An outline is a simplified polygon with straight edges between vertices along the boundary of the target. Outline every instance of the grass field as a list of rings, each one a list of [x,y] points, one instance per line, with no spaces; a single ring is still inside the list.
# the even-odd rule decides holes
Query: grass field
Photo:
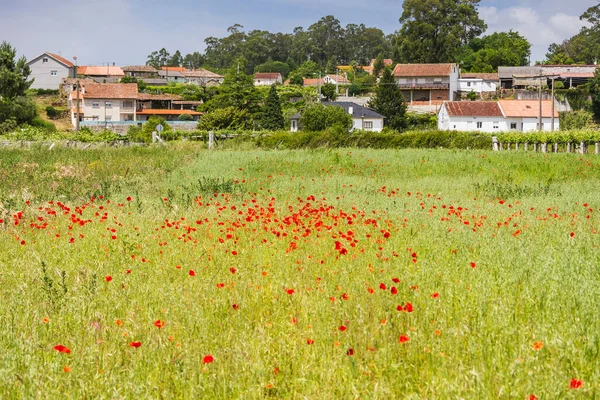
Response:
[[[600,397],[600,158],[593,156],[474,151],[416,150],[208,151],[184,144],[171,147],[97,150],[0,150],[0,348],[0,398],[179,398],[442,399],[584,399]]]

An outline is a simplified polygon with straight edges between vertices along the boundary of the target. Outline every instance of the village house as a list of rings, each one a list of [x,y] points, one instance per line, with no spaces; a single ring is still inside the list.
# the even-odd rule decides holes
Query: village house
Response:
[[[108,66],[79,66],[77,69],[77,73],[78,77],[94,79],[93,80],[98,83],[117,83],[126,75],[121,68],[117,66]]]
[[[587,83],[594,77],[594,73],[599,65],[538,65],[534,66],[510,67],[499,66],[499,74],[500,84],[502,89],[520,89],[535,88],[541,85],[551,87],[552,80],[563,82],[564,88],[574,88]]]
[[[122,69],[126,76],[128,76],[144,80],[148,78],[158,78],[158,70],[151,66],[144,65],[142,66],[126,66],[122,68]]]
[[[35,80],[30,88],[35,89],[55,90],[59,89],[63,79],[74,78],[76,77],[76,66],[71,62],[59,55],[46,52],[33,59],[27,63],[31,70],[31,76]]]
[[[371,75],[373,75],[374,71],[374,67],[376,62],[376,59],[372,59],[370,62],[369,66],[362,67],[364,71],[368,72]],[[393,60],[391,59],[383,59],[384,67],[391,67],[393,64]]]
[[[352,116],[353,124],[353,130],[361,130],[377,132],[383,131],[384,117],[373,110],[351,102],[324,102],[323,105],[330,106],[342,107],[348,114]],[[297,113],[291,117],[291,132],[296,132],[302,129],[300,122],[301,114]]]
[[[438,113],[438,130],[474,131],[489,133],[512,131],[528,132],[538,130],[539,116],[539,101],[519,100],[501,100],[497,102],[491,101],[487,102],[481,101],[444,102]],[[552,131],[552,101],[542,101],[542,113],[543,131]],[[554,114],[554,130],[559,130],[559,114],[555,109]]]
[[[158,73],[159,77],[167,81],[167,83],[185,83],[186,79],[183,74],[182,71],[168,70],[159,70]]]
[[[283,81],[281,73],[255,73],[254,78],[254,86],[271,86],[274,84],[279,84],[279,85],[283,83]]]
[[[164,94],[160,95],[138,93],[138,88],[136,83],[124,84],[117,83],[109,84],[87,83],[81,85],[78,102],[77,91],[72,91],[69,96],[69,102],[71,110],[71,118],[73,126],[76,126],[76,121],[78,116],[82,126],[95,126],[104,124],[107,128],[113,125],[124,125],[138,122],[142,123],[153,116],[161,116],[167,121],[178,121],[180,116],[184,114],[190,115],[196,122],[202,114],[193,110],[185,109],[176,109],[172,106],[174,101],[183,101],[180,96]]]
[[[460,94],[474,92],[480,95],[483,93],[496,93],[499,82],[499,77],[498,73],[462,73],[458,81],[458,90]]]
[[[458,91],[458,80],[460,76],[460,72],[456,64],[397,64],[393,72],[394,78],[402,91],[405,99],[410,106],[422,106],[441,105],[443,101],[453,101]]]
[[[217,86],[223,83],[224,77],[211,71],[205,69],[197,69],[189,71],[182,71],[181,74],[184,80],[184,83],[189,84],[197,85],[203,87],[208,87]]]
[[[328,74],[323,78],[323,82],[327,84],[342,85],[350,85],[351,83],[346,77],[340,74]]]

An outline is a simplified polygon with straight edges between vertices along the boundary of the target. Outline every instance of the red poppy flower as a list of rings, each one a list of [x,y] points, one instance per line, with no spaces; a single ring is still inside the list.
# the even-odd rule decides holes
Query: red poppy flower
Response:
[[[55,346],[54,345],[54,350],[55,350],[61,353],[68,354],[72,351],[71,350],[65,346],[60,344]]]
[[[392,287],[391,290],[391,294],[393,295],[397,295],[398,293],[398,289],[396,287]]]
[[[232,307],[234,310],[239,310],[240,308],[241,307],[237,304],[233,304]]]
[[[349,298],[349,295],[347,293],[343,293],[341,297],[343,301],[344,299],[346,302]]]
[[[222,288],[226,285],[223,283],[220,283],[216,284],[217,288]]]
[[[409,312],[407,313],[412,313],[413,311],[413,307],[411,303],[409,302],[408,301],[404,307],[404,311]]]
[[[132,201],[132,197],[128,196],[126,200],[129,202]]]
[[[106,283],[107,282],[113,281],[111,280],[113,279],[112,276],[106,276],[105,279]]]
[[[572,233],[571,231],[570,236],[572,239],[575,235],[575,233],[573,232]]]
[[[211,355],[206,355],[203,359],[203,364],[209,364],[213,362],[214,362],[214,357]]]
[[[438,292],[436,292],[432,294],[431,295],[432,298],[437,298],[439,297],[439,293]]]
[[[160,329],[165,326],[166,323],[163,321],[157,320],[154,322],[154,326],[155,326]]]
[[[349,356],[353,356],[355,352],[354,353],[354,349],[351,348],[347,350],[346,354]]]
[[[236,268],[232,267],[229,269],[232,274],[235,274],[237,272]]]
[[[142,344],[142,343],[138,341],[137,342],[133,341],[135,342],[132,342],[128,345],[131,347],[139,348]]]
[[[475,262],[471,262],[470,264],[471,268],[476,268],[476,263]]]
[[[528,398],[528,400],[540,400],[533,394],[531,394]]]
[[[195,272],[194,270],[190,270],[189,272],[189,276],[195,277]]]
[[[126,274],[130,274],[131,273],[131,269],[128,269],[126,272]]]
[[[339,331],[343,332],[347,330],[347,327],[343,325],[338,328],[339,330]]]
[[[399,278],[395,277],[397,278],[393,278],[392,281],[395,283],[399,283],[401,282]]]
[[[315,343],[314,340],[310,339],[308,339],[307,342],[308,345],[313,345]]]
[[[379,286],[381,290],[386,290],[387,288],[385,284],[383,283],[381,283],[380,286]]]
[[[408,336],[404,335],[400,335],[399,340],[398,338],[399,343],[405,343],[409,341],[410,340]]]
[[[288,295],[291,295],[295,293],[295,290],[293,289],[287,289],[286,292]]]
[[[568,386],[572,389],[578,389],[582,387],[583,386],[583,382],[584,381],[573,378],[570,382],[570,386]]]

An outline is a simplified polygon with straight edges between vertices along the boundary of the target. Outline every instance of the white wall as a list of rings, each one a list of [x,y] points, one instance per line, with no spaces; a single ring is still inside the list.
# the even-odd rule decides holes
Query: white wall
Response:
[[[379,118],[357,118],[353,119],[353,129],[358,130],[364,130],[376,132],[381,132],[383,129],[383,119]],[[367,129],[363,123],[364,122],[371,122],[372,124],[372,128]]]
[[[490,133],[506,131],[507,127],[506,122],[503,117],[488,117],[448,116],[444,106],[438,115],[438,130],[470,131],[483,132]],[[481,128],[478,127],[478,123],[481,123]]]
[[[471,92],[472,89],[475,93],[490,92],[496,92],[497,84],[491,81],[485,81],[481,79],[462,78],[458,80],[458,89],[462,92]]]
[[[43,56],[34,60],[30,65],[31,73],[30,77],[35,79],[31,87],[33,89],[58,90],[62,82],[63,78],[69,78],[71,73],[71,69],[58,62],[52,58],[47,56]],[[56,71],[56,75],[52,77],[52,71]],[[49,62],[44,63],[42,59],[47,59]]]
[[[110,99],[85,99],[85,98],[80,101],[80,107],[82,110],[85,117],[84,121],[96,121],[103,122],[107,121],[114,122],[126,121],[126,115],[131,115],[132,119],[135,120],[136,100]],[[134,106],[130,108],[123,108],[123,102],[129,102]],[[76,118],[76,113],[72,111],[72,124],[75,126]],[[73,110],[76,106],[77,101],[71,99],[71,110]],[[97,103],[97,107],[94,107],[94,103]],[[107,107],[107,103],[110,103],[110,107]],[[93,119],[94,115],[98,118]]]
[[[460,77],[460,72],[459,68],[455,65],[453,65],[452,68],[451,74],[449,78],[450,87],[449,100],[454,102],[455,98],[455,94],[458,90],[458,81]]]

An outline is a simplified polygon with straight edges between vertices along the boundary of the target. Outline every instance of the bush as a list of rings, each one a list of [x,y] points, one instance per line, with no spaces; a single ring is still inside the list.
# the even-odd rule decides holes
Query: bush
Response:
[[[55,119],[59,117],[60,116],[60,112],[55,108],[52,106],[47,106],[45,110],[47,115],[49,119]]]
[[[361,94],[361,89],[360,85],[354,83],[350,85],[348,91],[349,96],[353,97]]]
[[[329,128],[335,127],[339,127],[346,131],[349,131],[353,125],[352,117],[341,107],[335,106],[325,106],[322,104],[317,103],[309,106],[303,111],[300,120],[300,124],[303,130],[310,132],[324,131]]]
[[[188,114],[181,114],[178,118],[179,121],[193,121],[194,119],[192,115]]]
[[[213,130],[226,129],[239,130],[250,129],[252,126],[252,122],[248,111],[235,108],[236,107],[226,107],[224,108],[216,109],[202,116],[198,124],[198,129],[203,130]]]
[[[57,131],[56,126],[52,123],[48,121],[43,120],[41,117],[37,116],[28,124],[34,127],[41,128],[41,129],[49,131]]]

